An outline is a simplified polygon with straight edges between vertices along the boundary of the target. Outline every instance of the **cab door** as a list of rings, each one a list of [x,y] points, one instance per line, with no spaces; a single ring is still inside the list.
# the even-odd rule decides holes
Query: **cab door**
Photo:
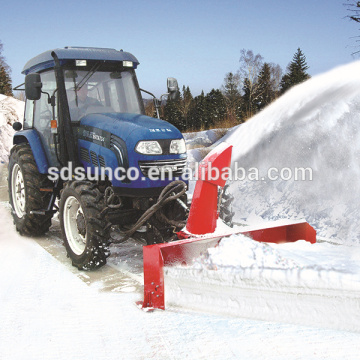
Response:
[[[26,122],[25,120],[24,128],[27,123],[37,130],[39,135],[50,167],[55,166],[60,166],[56,155],[54,137],[51,131],[51,120],[57,120],[57,107],[55,107],[55,114],[53,114],[53,110],[48,100],[49,96],[56,95],[56,81],[54,71],[51,70],[41,73],[42,91],[41,98],[35,101],[27,101],[26,105],[26,109],[32,107],[31,102],[33,103],[33,121],[30,120],[31,109],[29,109],[29,119],[25,116]],[[58,103],[56,98],[56,104]]]

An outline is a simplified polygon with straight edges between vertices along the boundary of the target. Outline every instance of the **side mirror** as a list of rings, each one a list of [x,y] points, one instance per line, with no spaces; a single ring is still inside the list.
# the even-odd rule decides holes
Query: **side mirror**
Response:
[[[179,89],[177,80],[174,78],[167,78],[167,83],[168,95],[169,93],[168,97],[170,100],[174,100],[179,94]]]
[[[26,75],[25,80],[25,90],[26,98],[29,100],[39,100],[41,96],[41,91],[42,85],[41,81],[40,74],[37,73],[34,73]]]
[[[22,129],[22,125],[21,122],[14,122],[12,126],[15,131],[20,131]]]

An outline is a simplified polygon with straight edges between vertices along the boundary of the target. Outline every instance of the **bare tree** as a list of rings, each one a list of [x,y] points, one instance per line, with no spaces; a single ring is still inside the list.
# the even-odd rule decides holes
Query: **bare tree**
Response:
[[[347,3],[342,4],[345,6],[346,6],[349,13],[349,15],[347,15],[347,18],[358,23],[360,23],[360,1],[351,0],[347,0]],[[356,51],[351,54],[354,55],[360,53],[360,51]],[[359,38],[359,34],[358,36],[353,37],[355,38]],[[360,40],[356,40],[357,44]]]
[[[347,10],[351,13],[347,17],[356,22],[360,22],[360,1],[348,0],[347,3],[343,4],[347,7]]]
[[[278,94],[280,90],[280,86],[283,74],[283,72],[281,67],[279,64],[271,63],[269,64],[270,68],[271,80],[273,90],[277,97]]]
[[[246,77],[251,84],[255,84],[262,66],[263,64],[263,58],[260,54],[254,55],[253,51],[251,50],[242,49],[240,52],[240,61],[239,59],[240,65],[239,72],[242,82]]]
[[[259,74],[263,65],[263,58],[260,54],[254,55],[253,51],[251,50],[242,49],[240,52],[240,65],[239,72],[243,86],[243,90],[244,94],[243,96],[245,108],[244,116],[248,118],[254,115],[256,99],[256,96],[258,88],[258,81]]]

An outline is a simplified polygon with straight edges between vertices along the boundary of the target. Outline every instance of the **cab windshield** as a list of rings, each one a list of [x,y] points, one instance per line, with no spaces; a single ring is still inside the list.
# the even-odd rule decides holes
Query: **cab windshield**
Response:
[[[77,70],[65,70],[65,82],[70,112],[72,121],[77,121],[85,115],[93,113],[127,113],[144,114],[144,107],[137,82],[134,69],[127,69],[120,71],[95,71],[94,69],[86,70]]]

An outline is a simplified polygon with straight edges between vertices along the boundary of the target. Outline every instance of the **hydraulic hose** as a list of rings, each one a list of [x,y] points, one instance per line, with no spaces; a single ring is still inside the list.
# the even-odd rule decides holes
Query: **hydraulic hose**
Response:
[[[182,180],[178,180],[172,182],[165,187],[160,194],[157,202],[148,209],[143,214],[131,229],[127,230],[124,237],[117,241],[111,241],[114,243],[120,243],[124,242],[130,238],[145,222],[165,205],[169,202],[174,201],[178,199],[185,194],[186,190],[186,185]],[[168,219],[163,213],[160,213],[162,220],[173,226],[181,228],[186,225],[186,221],[176,221]]]

